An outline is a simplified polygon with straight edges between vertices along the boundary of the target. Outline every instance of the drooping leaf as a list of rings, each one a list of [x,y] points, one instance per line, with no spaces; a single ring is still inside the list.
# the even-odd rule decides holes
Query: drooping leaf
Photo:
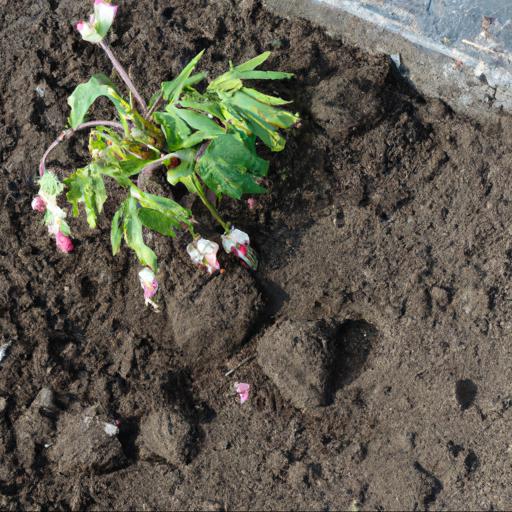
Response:
[[[142,191],[133,187],[131,190],[132,196],[136,197],[138,201],[143,208],[154,210],[166,216],[175,227],[179,227],[182,223],[186,225],[191,225],[190,219],[191,215],[190,211],[171,199],[161,196],[159,196]]]
[[[163,98],[172,104],[176,103],[185,87],[196,83],[204,78],[203,74],[195,75],[193,79],[190,82],[189,80],[194,69],[204,52],[203,49],[197,56],[193,58],[175,79],[169,82],[162,83]]]
[[[123,222],[123,230],[126,243],[130,248],[134,250],[141,264],[145,266],[149,266],[155,273],[157,270],[157,258],[155,253],[144,242],[142,228],[142,223],[138,215],[137,200],[133,197],[129,197],[126,201]]]
[[[94,164],[92,164],[84,168],[79,169],[63,181],[69,187],[66,196],[72,207],[74,217],[79,215],[79,203],[84,203],[88,223],[91,228],[95,228],[97,224],[97,216],[102,210],[107,197],[105,186],[103,180],[99,171]]]
[[[112,253],[114,256],[119,252],[122,240],[123,234],[122,224],[123,222],[124,212],[126,205],[126,201],[124,201],[115,213],[112,219],[111,230],[111,241]]]
[[[239,200],[243,194],[256,194],[265,192],[265,188],[258,184],[256,180],[266,175],[268,171],[268,162],[258,156],[244,143],[244,139],[239,134],[227,134],[218,137],[212,141],[199,161],[196,171],[209,188],[219,195],[224,194]]]
[[[289,104],[292,102],[277,97],[264,94],[252,88],[243,87],[240,91],[260,102],[268,105],[279,106]]]
[[[82,123],[89,109],[96,99],[102,96],[108,97],[113,103],[123,118],[126,114],[126,110],[125,105],[121,97],[117,93],[114,85],[106,75],[102,74],[94,74],[88,82],[78,85],[68,99],[68,103],[71,108],[69,122],[71,127],[75,128]]]
[[[158,211],[146,208],[139,208],[139,218],[144,226],[165,236],[174,237],[176,236],[174,229],[176,225],[172,218]]]
[[[246,133],[251,133],[256,135],[273,151],[281,151],[285,145],[285,140],[279,132],[279,129],[285,129],[294,125],[299,120],[298,116],[289,112],[261,102],[246,93],[245,88],[228,95],[219,92],[224,107],[234,121],[236,126]]]

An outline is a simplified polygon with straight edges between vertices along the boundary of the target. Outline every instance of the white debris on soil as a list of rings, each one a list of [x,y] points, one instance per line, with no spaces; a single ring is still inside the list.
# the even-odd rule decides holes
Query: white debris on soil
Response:
[[[7,355],[8,350],[12,343],[13,342],[8,342],[0,346],[0,364]]]
[[[119,431],[119,429],[116,425],[109,423],[104,422],[104,430],[106,434],[112,437],[113,436],[117,435]]]

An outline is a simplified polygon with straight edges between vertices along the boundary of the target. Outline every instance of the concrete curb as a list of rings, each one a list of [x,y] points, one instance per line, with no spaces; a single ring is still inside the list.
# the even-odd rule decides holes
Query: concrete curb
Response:
[[[456,111],[484,120],[495,119],[498,113],[512,113],[512,35],[512,4],[504,9],[503,23],[493,18],[480,16],[479,12],[485,12],[484,0],[460,0],[471,4],[472,17],[463,25],[455,17],[451,20],[442,13],[444,28],[455,39],[439,38],[432,25],[432,14],[428,16],[429,24],[425,23],[425,0],[408,0],[401,9],[400,0],[264,0],[265,5],[271,10],[284,17],[302,17],[326,28],[329,33],[342,39],[347,44],[363,48],[371,53],[384,53],[390,55],[398,69],[423,95],[442,99]],[[459,22],[455,30],[449,30],[446,25]],[[490,26],[484,30],[481,25],[487,19]],[[432,3],[428,0],[427,11]],[[437,19],[436,30],[441,19]],[[438,0],[445,3],[452,0]],[[469,7],[464,5],[465,13]],[[494,0],[499,3],[503,0]]]

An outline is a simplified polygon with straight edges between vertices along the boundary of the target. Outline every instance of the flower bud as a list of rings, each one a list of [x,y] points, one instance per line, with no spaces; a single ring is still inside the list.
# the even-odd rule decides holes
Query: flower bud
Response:
[[[89,42],[96,43],[101,42],[106,35],[113,22],[117,12],[118,6],[110,4],[107,0],[95,0],[94,5],[94,13],[90,16],[89,21],[79,21],[75,26],[81,35],[83,39]]]
[[[44,213],[46,210],[46,203],[44,199],[39,195],[36,195],[33,199],[31,203],[31,205],[32,209],[40,213]]]
[[[150,301],[156,294],[158,289],[158,282],[153,271],[150,268],[146,267],[139,272],[139,279],[144,292],[144,297],[147,306]]]
[[[244,232],[233,227],[232,226],[230,233],[226,235],[222,235],[222,244],[225,251],[233,254],[242,260],[247,266],[253,270],[256,270],[258,265],[257,253],[250,247],[250,240],[248,235]]]
[[[194,241],[187,246],[187,251],[194,264],[205,267],[210,274],[220,269],[220,264],[217,259],[217,253],[219,248],[218,244],[203,238]]]
[[[72,241],[70,237],[66,236],[65,234],[60,231],[59,230],[56,234],[56,242],[57,248],[61,251],[65,253],[69,253],[73,251],[74,250],[74,246]]]

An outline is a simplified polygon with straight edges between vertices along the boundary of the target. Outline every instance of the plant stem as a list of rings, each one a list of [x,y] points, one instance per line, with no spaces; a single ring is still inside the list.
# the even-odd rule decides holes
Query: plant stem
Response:
[[[142,189],[140,180],[142,176],[152,172],[154,170],[163,164],[166,160],[170,158],[175,157],[179,158],[179,155],[175,153],[170,153],[165,155],[158,159],[151,162],[147,165],[142,168],[138,175],[137,182],[137,186]]]
[[[141,108],[143,116],[145,117],[148,115],[148,111],[147,106],[145,101],[140,94],[133,83],[128,74],[116,57],[109,46],[108,46],[103,39],[99,44],[105,52],[116,70],[121,78],[125,83],[132,94],[139,104]]]
[[[46,160],[51,151],[56,147],[62,142],[71,138],[76,132],[87,129],[92,127],[101,126],[109,126],[119,130],[123,131],[123,127],[120,123],[113,121],[91,121],[81,124],[75,128],[72,128],[62,131],[55,141],[52,142],[45,152],[40,161],[39,168],[39,173],[41,177],[44,174],[46,169],[45,166]]]
[[[159,94],[153,104],[144,117],[146,120],[150,119],[152,115],[156,110],[159,106],[163,98],[163,93],[161,90]]]
[[[193,176],[193,181],[199,197],[211,214],[215,219],[222,227],[227,234],[230,230],[230,224],[225,222],[220,216],[213,204],[209,201],[199,180],[196,176]]]

